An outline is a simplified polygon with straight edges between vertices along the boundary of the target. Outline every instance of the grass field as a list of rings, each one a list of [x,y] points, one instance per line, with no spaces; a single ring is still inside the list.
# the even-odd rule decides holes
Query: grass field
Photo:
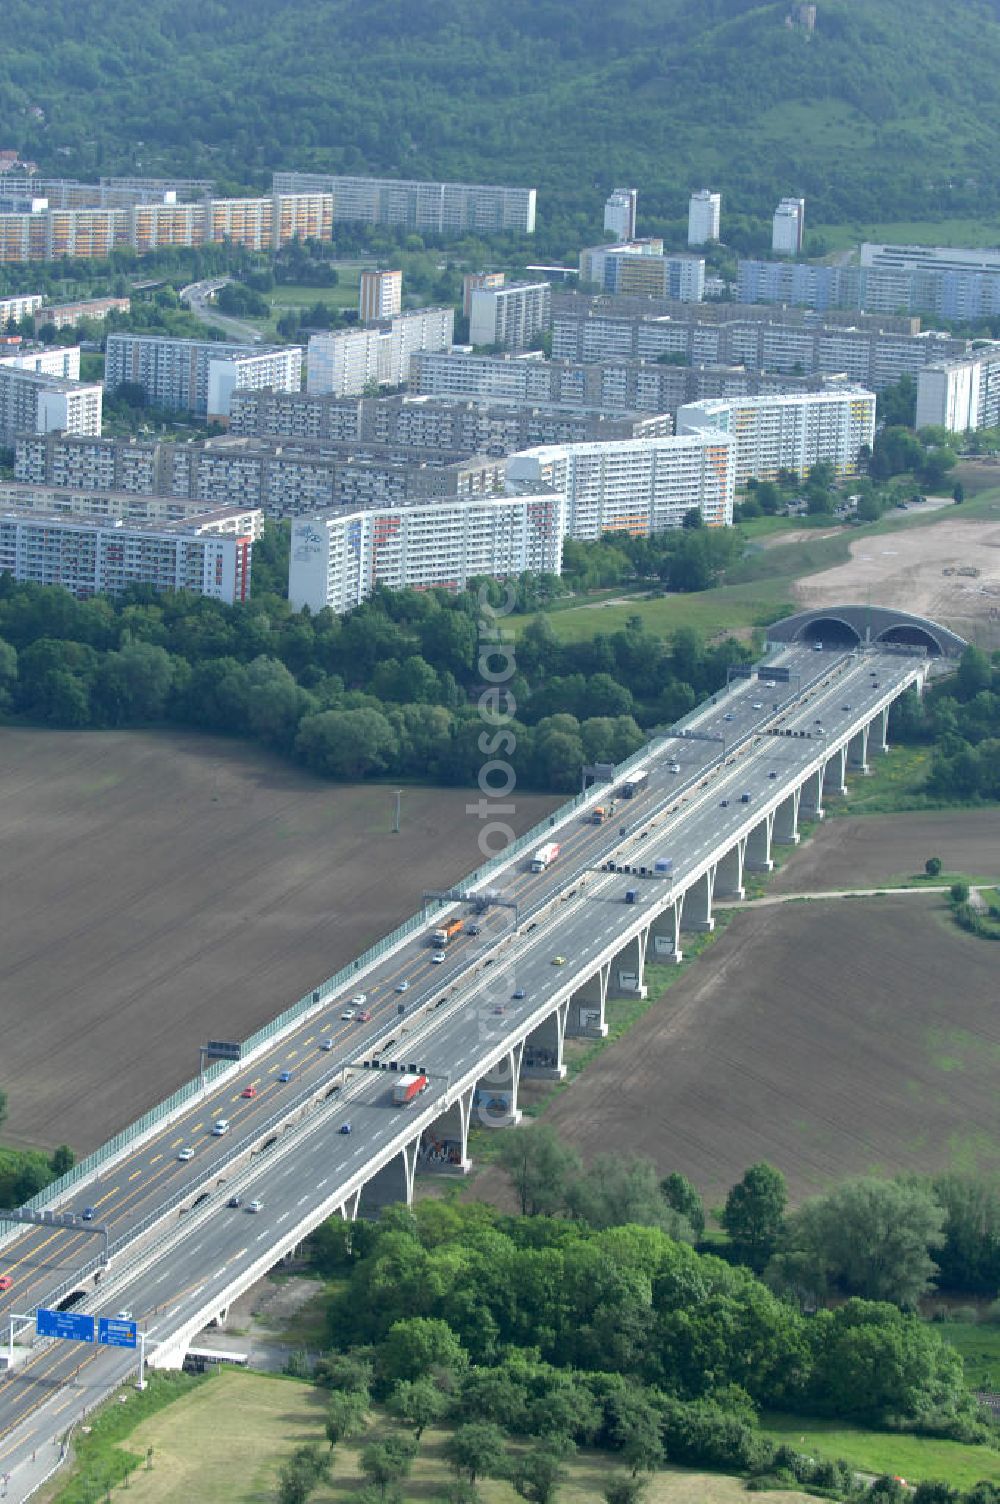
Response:
[[[995,247],[998,243],[997,220],[963,219],[957,218],[937,221],[899,221],[879,223],[821,224],[810,226],[808,233],[824,237],[832,250],[852,249],[862,240],[887,243],[968,247]]]
[[[274,1499],[277,1468],[293,1447],[311,1441],[323,1442],[323,1395],[307,1384],[251,1373],[226,1370],[140,1424],[127,1441],[128,1450],[142,1458],[153,1447],[153,1470],[133,1472],[127,1496],[139,1504],[237,1504],[269,1504]],[[645,1497],[647,1504],[736,1504],[745,1496],[742,1480],[669,1467],[654,1476]],[[421,1451],[403,1491],[407,1500],[435,1500],[444,1497],[453,1478],[440,1452],[447,1433],[430,1429],[422,1438]],[[609,1478],[622,1471],[608,1455],[581,1452],[570,1464],[566,1483],[558,1490],[561,1504],[586,1504],[600,1500]],[[362,1487],[357,1458],[365,1440],[337,1447],[331,1480],[310,1497],[316,1501],[344,1500]],[[513,1504],[517,1497],[510,1483],[484,1480],[479,1491],[484,1504]],[[806,1494],[782,1493],[788,1504],[806,1504]],[[65,1489],[57,1496],[63,1504],[74,1504],[83,1494],[70,1495]],[[384,1421],[375,1414],[370,1434],[382,1432]]]
[[[957,1349],[963,1358],[967,1382],[971,1388],[996,1392],[1000,1391],[1000,1323],[979,1322],[946,1322],[937,1327],[940,1335]]]
[[[1000,1452],[980,1446],[969,1446],[945,1440],[872,1431],[832,1421],[826,1422],[797,1416],[771,1415],[763,1419],[762,1430],[776,1440],[793,1446],[813,1456],[832,1460],[843,1459],[860,1471],[901,1476],[911,1483],[927,1479],[938,1479],[960,1488],[968,1488],[983,1478],[1000,1483]]]

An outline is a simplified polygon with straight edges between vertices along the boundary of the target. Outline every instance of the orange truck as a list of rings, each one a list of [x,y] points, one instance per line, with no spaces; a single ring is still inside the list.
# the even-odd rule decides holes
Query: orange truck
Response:
[[[442,926],[434,930],[432,936],[432,945],[437,948],[445,948],[451,940],[457,937],[463,930],[464,922],[460,917],[447,922]]]

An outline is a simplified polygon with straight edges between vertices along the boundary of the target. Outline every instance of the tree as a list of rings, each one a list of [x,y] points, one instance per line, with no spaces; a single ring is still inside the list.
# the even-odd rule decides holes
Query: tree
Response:
[[[425,1428],[443,1416],[448,1407],[448,1398],[430,1377],[423,1377],[413,1380],[403,1380],[397,1384],[389,1400],[388,1409],[405,1424],[414,1427],[415,1437],[419,1441]]]
[[[75,1156],[72,1150],[67,1145],[62,1144],[55,1149],[50,1159],[50,1167],[54,1176],[58,1177],[68,1173],[75,1163]]]
[[[781,1172],[765,1162],[759,1162],[748,1169],[738,1184],[730,1189],[721,1220],[741,1259],[760,1271],[771,1254],[782,1228],[787,1199],[785,1179]]]
[[[949,896],[952,902],[957,905],[966,904],[969,899],[970,889],[966,883],[960,881],[952,884],[949,889]]]
[[[819,1294],[829,1287],[850,1294],[912,1308],[928,1289],[937,1268],[928,1251],[943,1245],[944,1212],[927,1184],[879,1180],[865,1177],[845,1181],[829,1194],[806,1201],[789,1219],[783,1243],[803,1257],[805,1266],[814,1270]]]
[[[667,1204],[685,1218],[698,1240],[703,1235],[705,1223],[705,1213],[702,1199],[691,1182],[678,1172],[672,1172],[661,1183],[661,1189]]]
[[[581,1171],[581,1162],[575,1152],[563,1144],[548,1125],[535,1124],[503,1135],[500,1147],[499,1164],[508,1175],[518,1196],[522,1215],[551,1215],[563,1207],[571,1178]]]
[[[661,1433],[661,1418],[655,1406],[637,1390],[632,1401],[624,1411],[620,1411],[614,1435],[624,1460],[634,1477],[643,1472],[652,1472],[663,1463],[665,1456]]]
[[[391,1487],[409,1474],[418,1449],[418,1443],[415,1438],[398,1434],[391,1434],[364,1447],[359,1460],[361,1471],[379,1491],[380,1499],[385,1500]]]
[[[682,523],[683,528],[693,530],[697,530],[701,529],[705,526],[703,517],[700,508],[694,507],[687,510],[684,515]]]
[[[942,860],[937,856],[926,859],[924,866],[925,874],[930,877],[937,877],[941,873],[943,865]]]
[[[299,1446],[279,1470],[277,1496],[279,1504],[305,1504],[320,1482],[329,1474],[330,1460],[313,1443]]]
[[[642,1158],[610,1154],[597,1156],[589,1168],[574,1179],[567,1190],[567,1204],[572,1214],[598,1228],[620,1227],[629,1224],[662,1227],[671,1237],[688,1242],[693,1236],[689,1223],[666,1201],[653,1162]]]
[[[534,1504],[550,1504],[566,1472],[565,1461],[575,1448],[564,1441],[558,1444],[550,1437],[544,1445],[539,1444],[520,1456],[513,1469],[512,1479],[515,1490],[520,1496]]]
[[[466,1357],[459,1341],[448,1324],[440,1318],[413,1317],[398,1320],[390,1326],[379,1351],[379,1368],[382,1377],[391,1383],[406,1379],[416,1379],[436,1368],[455,1373],[466,1367]]]
[[[363,777],[368,773],[385,771],[397,747],[395,733],[387,717],[374,709],[352,709],[340,711],[333,710],[303,717],[295,742],[295,750],[311,768],[318,772],[345,778]]]
[[[352,1439],[364,1431],[369,1409],[367,1390],[335,1390],[328,1403],[325,1430],[331,1448],[343,1441]]]
[[[604,1498],[607,1504],[640,1504],[644,1493],[648,1485],[648,1479],[633,1474],[629,1474],[614,1479],[605,1487]]]
[[[960,482],[956,482],[953,487],[952,492],[952,497],[955,504],[963,504],[965,497],[964,485]]]
[[[457,1475],[464,1476],[473,1488],[480,1476],[502,1477],[507,1469],[506,1439],[499,1427],[487,1422],[473,1422],[459,1427],[448,1439],[443,1448],[445,1458]]]

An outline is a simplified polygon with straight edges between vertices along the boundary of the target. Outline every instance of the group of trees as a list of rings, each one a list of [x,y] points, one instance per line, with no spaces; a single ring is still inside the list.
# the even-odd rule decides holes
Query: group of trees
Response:
[[[659,582],[665,589],[676,592],[701,591],[718,584],[726,569],[738,560],[742,551],[742,538],[733,528],[708,529],[703,526],[700,513],[693,511],[686,517],[684,527],[645,537],[631,537],[625,533],[607,535],[598,542],[564,541],[562,587],[580,591],[617,585],[637,580]]]
[[[578,644],[560,644],[545,616],[529,622],[511,650],[510,675],[498,707],[478,703],[498,660],[481,658],[480,607],[474,594],[382,592],[345,617],[291,612],[287,602],[270,595],[233,608],[204,598],[137,591],[125,599],[77,601],[61,589],[17,584],[7,575],[0,578],[0,708],[51,725],[82,728],[173,723],[250,737],[324,775],[349,778],[385,773],[425,777],[452,784],[474,782],[485,756],[481,738],[504,731],[503,749],[520,781],[538,788],[573,791],[584,762],[622,760],[643,745],[643,727],[673,720],[725,683],[728,665],[746,660],[749,650],[729,639],[707,650],[693,633],[679,629],[668,642],[646,631],[637,616],[622,629]]]
[[[956,674],[931,687],[922,699],[912,692],[896,703],[891,719],[891,734],[900,741],[932,744],[933,754],[926,785],[929,793],[950,797],[1000,799],[1000,651],[990,655],[971,645],[963,654]]]
[[[15,1150],[0,1148],[0,1207],[17,1207],[72,1168],[76,1158],[67,1145],[60,1145],[50,1156],[34,1150]],[[6,1113],[0,1109],[0,1129]],[[0,1099],[6,1099],[0,1091]]]
[[[472,1485],[480,1475],[508,1476],[520,1466],[525,1498],[550,1498],[567,1456],[583,1444],[612,1450],[633,1476],[670,1461],[796,1479],[852,1492],[855,1480],[837,1471],[820,1478],[788,1448],[775,1448],[756,1428],[758,1408],[770,1407],[984,1440],[991,1432],[963,1384],[961,1361],[936,1328],[888,1303],[854,1298],[810,1316],[768,1288],[752,1271],[677,1241],[660,1225],[620,1224],[547,1214],[507,1217],[482,1204],[429,1201],[388,1211],[376,1225],[327,1222],[310,1241],[317,1270],[333,1279],[327,1326],[334,1350],[315,1363],[314,1380],[331,1391],[327,1436],[334,1445],[360,1432],[370,1395],[419,1441],[426,1426],[455,1423],[446,1454]],[[506,1436],[529,1448],[519,1463],[507,1450]],[[550,1457],[548,1470],[536,1460],[543,1451]]]

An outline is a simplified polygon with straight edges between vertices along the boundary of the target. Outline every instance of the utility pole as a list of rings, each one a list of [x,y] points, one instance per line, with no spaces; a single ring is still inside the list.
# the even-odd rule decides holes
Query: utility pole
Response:
[[[395,795],[392,833],[396,834],[400,833],[401,812],[401,790],[397,790]]]

